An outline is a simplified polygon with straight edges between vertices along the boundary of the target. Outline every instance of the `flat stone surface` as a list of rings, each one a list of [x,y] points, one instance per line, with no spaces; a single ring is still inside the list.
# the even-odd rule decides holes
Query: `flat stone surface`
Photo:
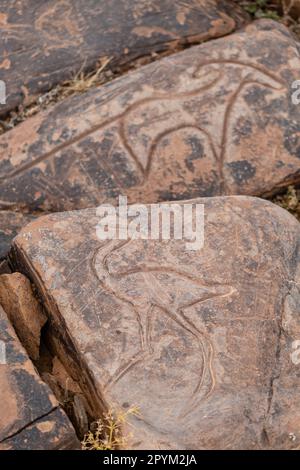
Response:
[[[299,293],[300,269],[300,224],[288,212],[263,200],[242,196],[238,197],[206,198],[193,201],[205,204],[205,244],[200,251],[188,251],[184,241],[126,240],[98,241],[95,228],[100,221],[94,209],[49,215],[38,219],[23,230],[15,240],[12,258],[16,268],[25,272],[36,285],[51,318],[49,329],[57,346],[60,360],[88,385],[85,391],[86,397],[95,407],[125,411],[133,406],[139,408],[139,417],[130,416],[124,435],[128,437],[127,448],[166,449],[297,449],[300,444],[300,405],[299,356],[295,342],[300,340]]]
[[[0,106],[0,113],[4,113],[22,103],[28,104],[40,93],[69,78],[78,71],[93,68],[101,59],[112,58],[111,67],[123,65],[138,57],[173,49],[178,46],[212,39],[231,33],[245,21],[246,15],[243,10],[229,0],[194,0],[187,2],[175,0],[65,0],[58,2],[54,0],[2,0],[0,8],[0,32],[1,36],[0,55],[0,79],[7,83],[7,106]]]
[[[0,305],[0,345],[1,349],[0,374],[0,450],[13,449],[53,449],[78,446],[78,442],[73,429],[67,417],[59,407],[58,403],[46,384],[38,376],[33,365],[19,341],[4,311]]]
[[[30,215],[24,215],[20,213],[16,213],[12,211],[0,211],[0,260],[4,258],[7,254],[9,250],[11,245],[11,241],[17,234],[20,229],[30,221],[32,221],[34,217]]]
[[[0,182],[1,204],[14,203],[49,210],[65,210],[92,207],[103,201],[114,201],[120,193],[128,196],[130,202],[150,202],[227,194],[261,195],[300,180],[300,106],[293,105],[291,99],[293,81],[299,78],[300,61],[297,45],[286,28],[274,22],[264,20],[247,27],[243,32],[186,50],[182,53],[166,58],[105,86],[61,103],[45,113],[35,116],[0,138]]]

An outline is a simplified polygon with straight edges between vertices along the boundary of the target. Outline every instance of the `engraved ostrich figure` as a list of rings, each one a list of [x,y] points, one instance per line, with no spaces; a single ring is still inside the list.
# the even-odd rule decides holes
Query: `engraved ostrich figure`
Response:
[[[200,133],[206,142],[218,169],[218,175],[221,192],[228,193],[226,179],[224,173],[224,164],[227,159],[227,143],[229,139],[229,125],[234,108],[244,89],[250,85],[255,85],[275,91],[280,91],[286,87],[285,81],[260,65],[234,60],[218,58],[212,59],[195,66],[191,76],[185,76],[180,69],[178,77],[184,84],[191,83],[186,91],[156,92],[145,98],[135,101],[116,115],[107,118],[99,117],[99,122],[86,131],[31,160],[20,163],[0,178],[0,182],[6,182],[15,177],[31,170],[34,166],[43,161],[50,161],[66,148],[76,144],[100,131],[104,132],[112,126],[116,126],[118,136],[124,149],[131,157],[141,177],[140,183],[129,188],[132,200],[138,200],[149,188],[152,195],[157,186],[161,189],[161,182],[164,177],[164,168],[160,169],[158,164],[154,169],[154,163],[160,161],[159,146],[162,140],[179,130],[192,129]],[[176,106],[180,117],[174,121],[168,114],[172,109],[172,103],[186,102],[211,91],[216,85],[221,86],[223,78],[231,75],[224,71],[230,66],[239,78],[237,82],[233,81],[233,88],[230,95],[226,99],[228,103],[223,112],[222,125],[217,125],[214,136],[204,122],[194,113],[189,110],[184,113],[184,106]],[[67,178],[73,165],[80,165],[80,171],[86,174],[89,186],[94,185],[95,204],[103,201],[103,194],[99,189],[99,184],[94,182],[94,177],[83,167],[84,159],[73,158],[64,177]],[[97,154],[100,167],[114,175],[117,181],[118,172],[108,155],[101,155],[101,159]],[[158,104],[163,104],[155,116],[155,121],[158,125],[157,129],[153,131],[153,122],[143,125],[150,113],[149,107]],[[142,130],[134,141],[130,138],[129,127],[138,123]],[[49,192],[52,196],[57,192],[61,193],[62,181],[59,188],[53,182]],[[147,147],[143,151],[135,146],[143,140],[148,141]],[[168,69],[171,59],[159,65]],[[47,184],[42,186],[45,192],[50,183],[48,177]],[[173,158],[169,160],[178,166],[177,160]],[[139,158],[142,153],[144,157],[144,163]],[[123,188],[122,180],[118,187]],[[193,109],[198,110],[197,103]],[[152,179],[156,174],[156,180]]]
[[[154,183],[151,177],[159,172],[159,164],[154,168],[154,160],[160,161],[159,145],[165,139],[180,130],[193,130],[201,135],[208,144],[208,148],[215,162],[218,173],[221,192],[228,192],[227,184],[224,172],[224,165],[227,155],[227,143],[229,139],[230,121],[235,107],[245,88],[252,85],[274,91],[279,91],[285,88],[285,83],[282,78],[267,70],[262,65],[221,58],[209,60],[197,66],[190,78],[191,83],[196,83],[195,89],[157,96],[143,100],[129,108],[120,123],[120,136],[127,151],[135,161],[142,176],[142,181],[139,186],[144,193],[146,186],[153,192]],[[227,99],[227,105],[223,112],[223,122],[218,136],[218,128],[215,134],[206,128],[205,122],[200,122],[197,113],[184,112],[184,105],[173,109],[172,103],[185,102],[210,91],[216,86],[220,86],[223,78],[231,75],[224,72],[226,67],[231,67],[233,72],[240,79],[228,84],[228,88],[233,87]],[[140,150],[134,147],[143,137],[149,143],[146,162],[143,166],[139,159]],[[156,130],[155,136],[153,138],[153,122],[149,119],[151,106],[158,106],[161,105],[160,111],[155,114],[156,121],[159,125]],[[141,129],[139,139],[131,139],[128,130],[136,122]],[[171,109],[174,114],[178,113],[178,118],[175,123],[170,117]],[[158,177],[159,189],[162,180]],[[141,121],[145,123],[144,127],[141,126]]]
[[[213,282],[209,283],[200,281],[187,272],[181,272],[172,265],[166,266],[162,265],[159,259],[155,259],[149,264],[137,263],[126,267],[115,272],[111,272],[109,265],[112,256],[129,243],[136,243],[131,241],[110,241],[96,250],[92,260],[92,268],[95,275],[104,289],[122,302],[126,303],[134,312],[139,326],[140,338],[140,351],[118,369],[107,385],[112,385],[122,378],[137,363],[152,355],[153,347],[151,340],[151,324],[153,320],[152,310],[157,307],[162,314],[174,321],[177,325],[194,337],[197,341],[201,358],[198,382],[193,392],[195,402],[193,408],[201,401],[209,396],[214,388],[215,382],[212,366],[213,354],[213,347],[207,333],[203,331],[188,318],[185,309],[205,302],[210,299],[230,296],[236,290],[230,286]]]

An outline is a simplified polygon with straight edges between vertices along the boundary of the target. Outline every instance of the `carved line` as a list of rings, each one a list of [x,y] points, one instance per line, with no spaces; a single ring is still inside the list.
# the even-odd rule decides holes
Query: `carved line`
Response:
[[[144,345],[144,341],[142,331],[142,324],[139,312],[137,310],[133,302],[126,298],[116,294],[113,289],[108,286],[100,279],[97,271],[95,266],[96,260],[98,253],[103,247],[102,246],[94,251],[93,255],[90,260],[90,267],[93,274],[100,284],[102,288],[111,294],[121,302],[128,304],[133,310],[136,316],[137,321],[139,325],[140,341],[143,350]],[[105,261],[107,257],[111,255],[115,250],[122,247],[126,245],[131,240],[127,240],[122,242],[105,255],[103,262],[103,265],[106,265]],[[112,244],[107,244],[110,245]]]
[[[190,128],[195,129],[204,134],[208,138],[210,148],[217,163],[218,161],[218,156],[212,139],[209,133],[200,127],[196,125],[192,124],[182,124],[169,129],[159,134],[153,141],[150,147],[147,159],[147,164],[145,170],[142,166],[129,143],[125,141],[124,135],[122,136],[122,140],[125,147],[130,156],[131,156],[138,165],[139,169],[142,173],[143,177],[143,180],[141,184],[136,186],[137,187],[142,186],[145,182],[151,171],[151,168],[155,153],[161,141],[166,137],[174,132]]]
[[[219,59],[215,60],[211,60],[205,61],[200,64],[199,65],[197,69],[193,74],[193,78],[197,78],[197,74],[201,68],[207,65],[224,64],[232,65],[236,65],[253,69],[267,76],[273,80],[279,83],[285,88],[286,88],[286,82],[282,79],[268,70],[264,67],[256,64],[250,64],[246,62],[241,61],[232,59],[226,60],[228,59]]]
[[[152,266],[150,267],[145,265],[141,265],[141,267],[134,267],[126,271],[115,274],[110,273],[107,265],[108,261],[106,256],[103,262],[108,273],[110,275],[118,279],[127,275],[135,274],[145,272],[145,273],[158,272],[172,273],[180,277],[184,277],[200,287],[204,288],[215,287],[227,287],[231,289],[230,294],[236,291],[231,285],[229,285],[215,281],[205,281],[205,284],[201,283],[199,280],[194,278],[193,275],[188,272],[184,271],[180,271],[176,269],[171,266],[164,266],[160,265],[156,266]],[[120,246],[115,249],[121,248]],[[112,253],[115,251],[117,250],[113,250]]]
[[[219,172],[221,180],[221,186],[222,192],[226,192],[226,180],[224,174],[224,163],[226,154],[227,146],[227,137],[229,126],[231,113],[238,99],[241,92],[246,86],[250,84],[254,84],[268,88],[278,90],[272,86],[268,84],[262,83],[256,80],[243,79],[239,86],[231,98],[226,109],[223,123],[223,127],[221,147],[221,151],[220,156],[218,160],[219,164]]]

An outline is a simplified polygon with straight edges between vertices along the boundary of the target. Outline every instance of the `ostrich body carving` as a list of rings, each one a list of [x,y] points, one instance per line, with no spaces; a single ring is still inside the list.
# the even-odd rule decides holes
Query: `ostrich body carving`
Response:
[[[111,258],[121,252],[122,248],[136,241],[110,241],[96,250],[92,262],[93,271],[104,290],[110,293],[120,301],[126,303],[132,310],[139,325],[140,341],[140,351],[126,363],[120,366],[119,370],[112,376],[107,386],[111,386],[118,381],[133,367],[138,363],[150,357],[153,353],[153,346],[151,338],[151,326],[153,319],[153,309],[158,309],[165,317],[174,321],[176,325],[187,333],[193,336],[197,343],[199,352],[199,379],[193,392],[194,402],[193,409],[201,401],[209,396],[214,388],[215,380],[213,370],[213,346],[207,333],[203,331],[189,319],[185,311],[188,308],[205,302],[211,299],[230,296],[234,291],[233,287],[223,284],[202,282],[187,272],[182,272],[172,264],[168,265],[160,264],[159,259],[155,259],[150,264],[137,263],[133,266],[126,265],[125,269],[121,268],[116,272],[111,272],[110,265]]]

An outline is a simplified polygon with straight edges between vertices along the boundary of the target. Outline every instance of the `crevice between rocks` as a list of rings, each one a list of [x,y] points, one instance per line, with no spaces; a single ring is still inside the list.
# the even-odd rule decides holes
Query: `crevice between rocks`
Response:
[[[75,429],[77,435],[80,441],[97,420],[105,419],[108,409],[107,404],[95,385],[95,381],[74,344],[55,303],[51,297],[43,288],[42,283],[34,269],[26,258],[25,254],[13,247],[9,255],[8,264],[13,273],[20,272],[30,280],[34,295],[39,302],[40,307],[48,319],[41,328],[40,335],[39,353],[37,357],[32,357],[31,351],[24,347],[43,381],[47,384],[68,416]],[[18,331],[18,324],[12,318],[10,319],[21,342],[22,332]]]

